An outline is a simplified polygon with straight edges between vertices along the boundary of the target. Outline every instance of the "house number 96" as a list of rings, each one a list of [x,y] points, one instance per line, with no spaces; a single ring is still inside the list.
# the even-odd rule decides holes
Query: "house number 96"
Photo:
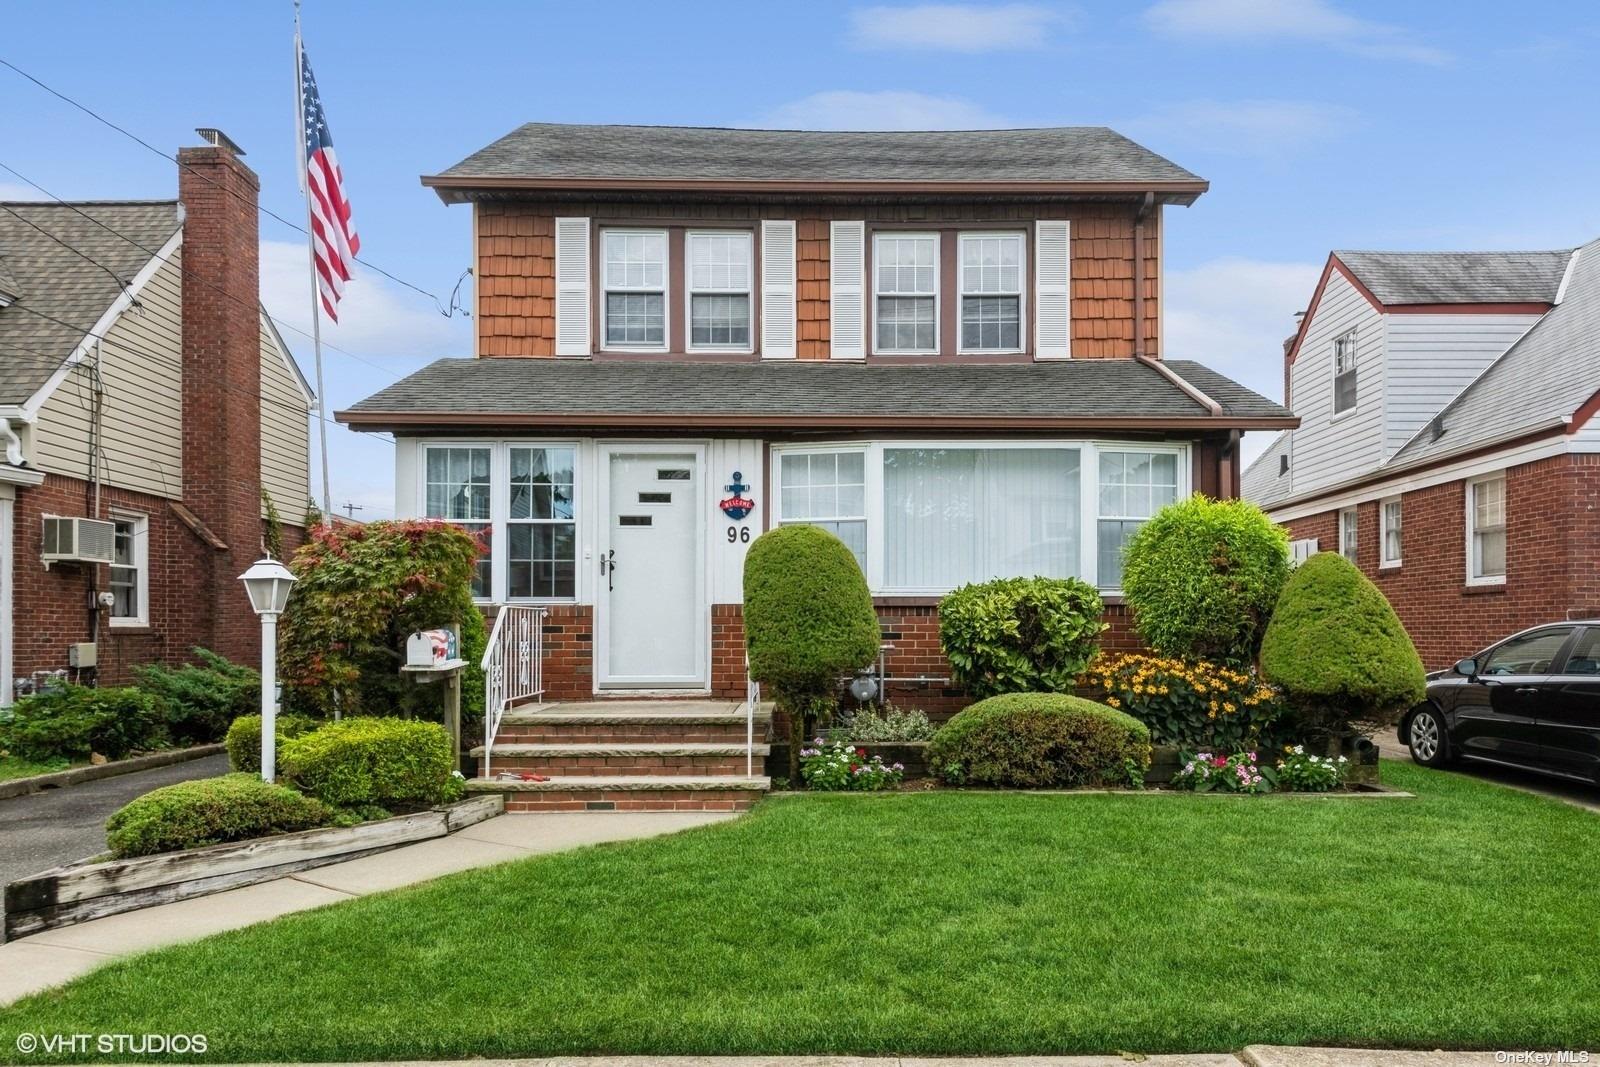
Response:
[[[731,526],[727,528],[727,539],[729,543],[747,543],[751,540],[750,527],[739,527]]]

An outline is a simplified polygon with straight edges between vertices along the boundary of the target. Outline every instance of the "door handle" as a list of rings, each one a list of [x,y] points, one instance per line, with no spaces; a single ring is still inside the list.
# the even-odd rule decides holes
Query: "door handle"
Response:
[[[1535,686],[1522,686],[1514,689],[1513,691],[1516,695],[1523,696],[1528,696],[1537,695],[1541,690]]]
[[[602,555],[600,559],[600,569],[602,574],[608,577],[608,591],[614,591],[614,573],[616,566],[614,558],[616,552],[612,548]]]

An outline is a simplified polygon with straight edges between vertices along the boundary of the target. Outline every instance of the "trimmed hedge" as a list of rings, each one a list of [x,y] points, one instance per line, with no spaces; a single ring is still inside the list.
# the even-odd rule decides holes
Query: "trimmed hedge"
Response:
[[[1169,657],[1206,660],[1245,670],[1253,662],[1266,626],[1289,573],[1288,535],[1255,505],[1243,500],[1212,500],[1198,494],[1165,507],[1135,533],[1126,548],[1122,585],[1125,599],[1134,612],[1137,631],[1153,651]]]
[[[452,799],[455,791],[449,734],[438,724],[392,718],[358,717],[327,724],[285,743],[279,757],[282,780],[332,806],[342,808],[422,808]]]
[[[1000,579],[961,586],[940,600],[939,613],[941,646],[952,667],[953,682],[977,699],[1005,693],[1034,692],[1069,692],[1097,652],[1099,634],[1105,629],[1102,598],[1092,586],[1076,578],[1058,579],[1037,577]]]
[[[225,741],[231,769],[236,772],[260,773],[261,748],[261,715],[239,715],[228,729]],[[304,715],[279,713],[275,718],[275,734],[280,764],[284,747],[288,740],[310,733],[321,725],[321,721]]]
[[[257,671],[234,663],[204,648],[195,648],[191,650],[200,663],[172,667],[162,664],[152,664],[133,670],[139,688],[155,697],[158,711],[174,741],[182,743],[204,743],[222,740],[236,717],[248,714],[260,707],[260,677]]]
[[[184,782],[154,790],[130,802],[110,817],[106,823],[107,845],[117,857],[144,856],[321,827],[334,822],[334,814],[324,804],[283,786],[264,783],[252,774],[232,774],[221,777]]]
[[[68,684],[24,699],[15,704],[11,718],[0,725],[0,747],[26,759],[41,761],[57,758],[76,760],[99,754],[111,760],[122,759],[137,749],[155,747],[167,741],[154,697],[133,688],[91,688]]]
[[[1056,788],[1138,784],[1151,759],[1149,730],[1138,720],[1104,705],[1070,695],[1051,693],[1019,693],[992,697],[972,705],[949,720],[934,737],[928,753],[931,772],[951,784],[1024,788]]]
[[[1337,553],[1322,551],[1299,566],[1286,583],[1260,649],[1263,677],[1285,691],[1291,709],[1308,735],[1346,733],[1351,722],[1383,723],[1424,699],[1426,686],[1424,667],[1409,636],[1384,595],[1353,564]]]

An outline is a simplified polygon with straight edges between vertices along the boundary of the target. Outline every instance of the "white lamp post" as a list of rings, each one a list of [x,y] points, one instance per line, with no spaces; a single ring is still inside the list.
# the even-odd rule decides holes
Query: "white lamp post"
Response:
[[[292,586],[296,580],[293,574],[278,561],[268,557],[255,562],[239,579],[244,582],[253,609],[261,619],[262,632],[261,647],[261,774],[264,781],[271,782],[275,780],[276,633],[278,616],[285,610]]]

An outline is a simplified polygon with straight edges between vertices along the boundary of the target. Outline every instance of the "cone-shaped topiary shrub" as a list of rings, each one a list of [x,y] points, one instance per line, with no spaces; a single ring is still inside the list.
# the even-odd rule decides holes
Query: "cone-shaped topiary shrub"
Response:
[[[836,536],[816,526],[798,525],[775,528],[758,537],[747,552],[744,569],[744,623],[752,678],[766,685],[791,718],[790,781],[799,781],[799,752],[807,738],[819,704],[832,698],[843,675],[870,664],[878,652],[880,632],[867,583],[853,554]]]
[[[947,722],[934,737],[929,750],[929,765],[935,774],[951,784],[1021,788],[1049,788],[1140,784],[1150,761],[1150,735],[1146,726],[1127,714],[1086,699],[1058,693],[1014,693],[992,697],[969,706]]]
[[[1136,532],[1126,548],[1122,585],[1125,598],[1134,611],[1137,631],[1154,652],[1168,656],[1209,661],[1239,668],[1249,668],[1290,569],[1287,534],[1254,504],[1239,500],[1212,500],[1197,494],[1162,509]]]
[[[1351,722],[1378,723],[1389,721],[1425,697],[1425,671],[1413,643],[1384,595],[1350,562],[1337,553],[1325,552],[1314,555],[1292,573],[1282,592],[1261,646],[1262,676],[1282,688],[1299,726],[1309,736],[1337,737],[1349,733]]]

